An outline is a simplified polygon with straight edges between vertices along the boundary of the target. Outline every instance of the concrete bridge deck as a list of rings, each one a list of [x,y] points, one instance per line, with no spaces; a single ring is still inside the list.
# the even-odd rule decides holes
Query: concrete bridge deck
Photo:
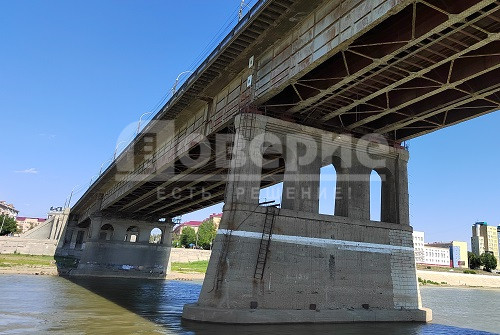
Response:
[[[224,152],[215,152],[202,164],[186,167],[181,158],[190,155],[198,156],[203,146],[215,147],[216,134],[229,133],[233,117],[242,110],[250,108],[259,113],[334,132],[358,137],[372,133],[382,134],[388,141],[397,143],[497,110],[500,104],[498,79],[500,74],[498,1],[353,1],[260,1],[158,113],[153,121],[95,183],[72,209],[83,219],[100,196],[100,210],[123,213],[135,217],[158,217],[179,215],[222,201],[228,164],[215,164]],[[168,197],[158,200],[158,188],[162,188],[164,194],[171,194],[175,186],[177,199]],[[270,174],[280,174],[283,169],[278,169]]]

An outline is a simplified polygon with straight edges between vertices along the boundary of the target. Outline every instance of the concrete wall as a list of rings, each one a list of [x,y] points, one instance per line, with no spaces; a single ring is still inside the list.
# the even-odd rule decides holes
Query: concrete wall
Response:
[[[242,115],[236,118],[235,158],[231,163],[223,215],[198,303],[184,307],[183,317],[192,320],[213,322],[244,323],[389,321],[428,321],[431,317],[430,311],[421,309],[416,272],[412,233],[409,223],[407,168],[408,153],[405,149],[386,146],[379,143],[369,144],[362,140],[352,140],[316,129],[262,116]],[[279,146],[285,159],[281,208],[272,208],[259,205],[258,191],[261,185],[263,152],[261,146],[272,136],[280,141],[280,146],[272,144],[277,153]],[[319,192],[320,166],[337,163],[336,169],[341,172],[341,205],[336,204],[335,215],[319,214]],[[383,176],[381,192],[381,222],[370,221],[370,173],[374,170]],[[251,119],[252,129],[248,131],[247,119]]]
[[[411,227],[370,221],[355,221],[333,216],[305,213],[282,209],[275,220],[271,242],[262,282],[253,280],[265,217],[265,208],[261,207],[255,210],[249,206],[240,205],[231,222],[226,221],[224,227],[249,217],[232,235],[228,247],[227,258],[222,269],[224,273],[221,293],[211,289],[216,285],[219,257],[221,253],[225,231],[220,231],[216,239],[214,251],[206,277],[213,280],[206,280],[199,300],[200,305],[223,308],[248,309],[252,301],[257,302],[258,308],[276,309],[309,310],[311,305],[320,310],[337,309],[361,309],[366,304],[375,309],[391,309],[396,308],[419,309],[418,294],[411,234]]]
[[[154,222],[139,220],[133,220],[122,217],[104,216],[98,212],[91,215],[89,219],[82,223],[75,221],[70,221],[64,232],[64,241],[57,250],[57,254],[63,256],[72,256],[79,259],[78,267],[70,272],[69,275],[76,276],[120,277],[135,278],[162,279],[166,277],[171,246],[171,236],[169,223]],[[155,228],[162,229],[162,238],[160,243],[149,243],[151,231]]]
[[[0,237],[0,253],[5,254],[10,254],[15,253],[34,255],[41,255],[54,256],[57,245],[57,241],[45,239],[33,239],[17,237]]]
[[[182,263],[198,261],[209,261],[211,254],[211,250],[184,249],[186,248],[172,248],[170,255],[170,262],[178,262]]]
[[[136,243],[113,241],[106,241],[98,242],[90,241],[85,243],[84,251],[81,258],[77,269],[72,271],[70,275],[79,276],[91,276],[139,278],[165,278],[167,271],[167,264],[170,252],[170,246],[166,246],[158,244],[152,244]]]

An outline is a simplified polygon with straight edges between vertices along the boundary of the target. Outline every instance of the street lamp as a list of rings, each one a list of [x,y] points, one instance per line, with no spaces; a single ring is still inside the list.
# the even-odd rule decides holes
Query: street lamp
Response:
[[[103,167],[105,164],[113,162],[113,160],[111,159],[109,160],[108,160],[102,163],[100,168],[99,175],[103,173],[102,172]]]
[[[114,161],[116,158],[117,152],[120,145],[120,144],[128,142],[124,140],[125,141],[122,141],[118,142],[115,148],[114,155]]]
[[[173,86],[172,87],[171,91],[172,95],[175,94],[177,85],[179,81],[181,76],[184,74],[189,73],[193,73],[193,71],[187,70],[189,71],[184,71],[180,73],[177,77]]]
[[[6,213],[3,214],[3,218],[2,225],[0,227],[0,234],[3,229],[4,223],[5,223],[5,219],[7,215]]]
[[[238,14],[238,20],[239,22],[242,18],[243,9],[244,5],[244,0],[241,0],[240,5],[239,11]]]
[[[140,116],[137,129],[137,134],[139,133],[142,119],[142,117],[153,113],[151,112],[147,112],[145,113],[144,113]]]
[[[75,189],[79,187],[79,185],[76,185],[72,190],[69,196],[69,199],[67,199],[67,203],[66,201],[64,207],[69,207],[70,205],[71,199],[73,194],[75,190]]]
[[[97,175],[92,176],[90,180],[89,187],[91,186],[94,179],[95,178],[100,176],[100,174],[95,174]]]

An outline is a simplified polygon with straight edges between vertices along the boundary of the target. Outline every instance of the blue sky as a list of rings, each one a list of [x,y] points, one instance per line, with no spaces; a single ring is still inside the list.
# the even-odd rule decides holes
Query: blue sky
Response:
[[[83,189],[98,172],[101,164],[111,158],[122,131],[138,120],[140,115],[151,110],[169,91],[180,72],[192,69],[194,63],[220,29],[237,15],[240,0],[132,1],[29,1],[0,1],[0,122],[3,153],[0,168],[0,199],[14,203],[23,215],[44,217],[50,206],[61,206],[73,188],[78,184]],[[483,220],[496,225],[500,224],[500,178],[498,172],[500,161],[497,136],[500,123],[498,112],[409,141],[411,158],[409,166],[411,221],[415,229],[424,230],[428,241],[455,239],[469,241],[470,227],[476,220]],[[183,219],[202,219],[212,212],[220,211],[220,205],[187,215]]]

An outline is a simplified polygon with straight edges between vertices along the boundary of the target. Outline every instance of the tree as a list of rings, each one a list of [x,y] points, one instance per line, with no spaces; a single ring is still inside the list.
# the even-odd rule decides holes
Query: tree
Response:
[[[480,258],[475,254],[471,252],[468,252],[468,256],[469,268],[472,269],[479,269],[479,268],[482,264]]]
[[[191,244],[195,244],[196,242],[196,234],[195,230],[191,227],[184,227],[182,231],[180,239],[181,243],[184,247],[189,247]]]
[[[0,232],[0,235],[7,235],[11,233],[15,233],[18,232],[18,227],[16,219],[9,216],[4,215],[0,215],[0,226],[1,226],[3,221],[3,226]]]
[[[484,253],[480,256],[480,260],[482,264],[485,271],[491,272],[492,269],[496,269],[497,265],[497,260],[495,256],[493,254],[489,253]]]
[[[212,243],[215,238],[216,234],[216,227],[212,219],[208,219],[210,220],[205,220],[200,226],[198,232],[198,246],[202,247],[204,249],[210,249]]]

